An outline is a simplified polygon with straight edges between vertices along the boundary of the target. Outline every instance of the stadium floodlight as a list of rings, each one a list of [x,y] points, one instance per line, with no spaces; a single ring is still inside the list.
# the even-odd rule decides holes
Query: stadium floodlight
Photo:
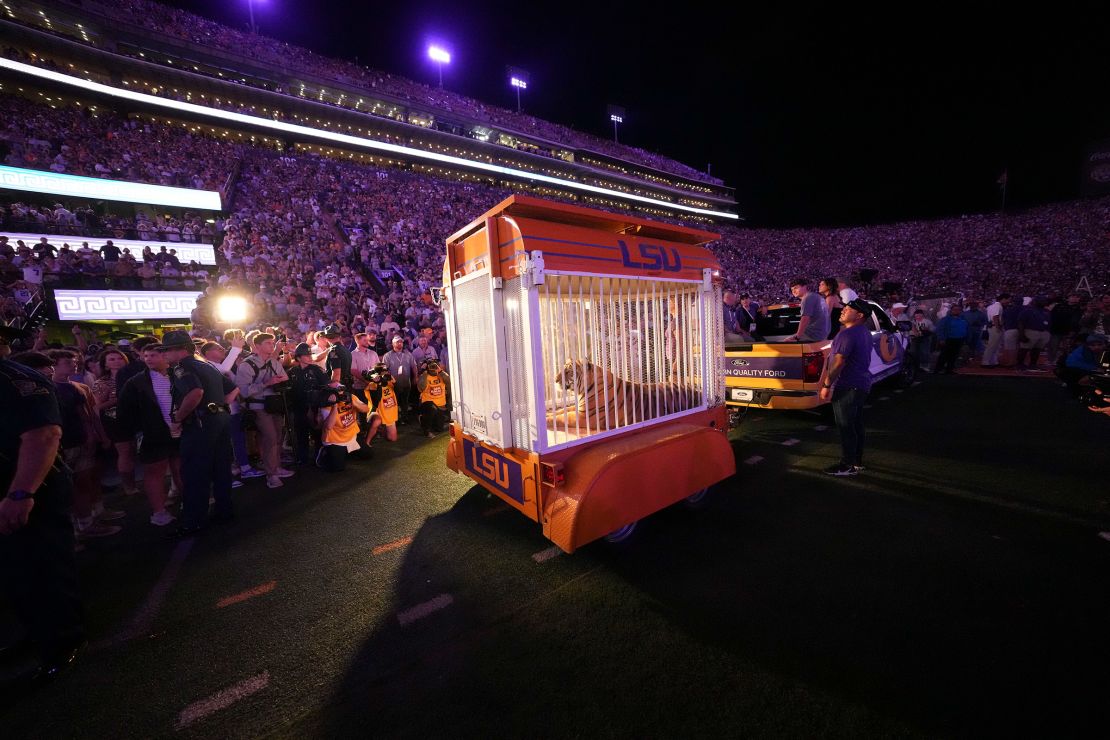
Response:
[[[516,90],[517,106],[518,113],[522,112],[521,99],[521,91],[527,89],[529,84],[529,74],[525,71],[518,68],[509,67],[510,85]]]
[[[450,64],[451,60],[451,54],[447,50],[440,46],[432,45],[428,49],[428,54],[431,59],[437,63],[438,74],[439,78],[439,87],[443,88],[442,69],[444,64]]]
[[[241,325],[246,321],[248,314],[248,304],[245,297],[238,295],[226,295],[219,298],[217,303],[216,312],[217,320],[222,323],[232,325]]]
[[[40,79],[116,99],[142,103],[153,108],[188,114],[235,125],[245,125],[296,137],[304,137],[389,155],[405,157],[507,177],[528,182],[547,184],[572,191],[585,192],[666,209],[734,220],[741,219],[736,213],[699,207],[530,171],[413,147],[273,119],[205,106],[112,86],[13,60],[0,56],[0,67],[31,78]],[[13,187],[6,176],[0,174],[0,188]],[[40,176],[54,174],[35,171]],[[22,188],[40,192],[40,188]],[[0,173],[10,168],[0,166]],[[163,186],[142,186],[170,189]],[[220,210],[218,205],[210,210]],[[220,194],[212,193],[217,199]]]
[[[607,108],[610,120],[613,124],[614,136],[614,142],[619,144],[618,135],[618,125],[623,123],[625,113],[625,109],[620,106],[609,104]]]

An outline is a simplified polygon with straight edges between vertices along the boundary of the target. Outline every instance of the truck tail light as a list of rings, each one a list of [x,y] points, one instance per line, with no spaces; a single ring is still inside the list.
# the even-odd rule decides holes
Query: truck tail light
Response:
[[[541,463],[542,484],[553,487],[562,484],[565,480],[565,475],[561,464]]]
[[[820,352],[803,353],[803,379],[805,383],[815,383],[819,381],[823,370],[824,360],[824,354]]]

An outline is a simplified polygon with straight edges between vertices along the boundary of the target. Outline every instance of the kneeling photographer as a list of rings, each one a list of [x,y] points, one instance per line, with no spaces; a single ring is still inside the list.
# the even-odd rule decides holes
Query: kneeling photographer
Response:
[[[449,411],[451,390],[449,377],[436,360],[427,358],[421,365],[417,385],[420,396],[420,421],[422,430],[428,438],[433,438],[441,431]]]
[[[252,344],[254,354],[241,361],[236,373],[236,380],[247,411],[253,414],[268,487],[277,488],[282,486],[282,478],[291,477],[294,473],[281,467],[281,452],[286,410],[284,393],[289,384],[289,378],[284,368],[274,355],[276,342],[273,334],[261,333],[253,337]]]
[[[380,427],[384,427],[386,438],[391,442],[396,442],[398,434],[397,429],[400,402],[395,387],[395,380],[388,370],[388,366],[383,362],[378,364],[370,371],[363,373],[363,377],[367,382],[367,394],[372,410],[369,417],[369,428],[366,438],[366,446],[370,447],[371,443]]]
[[[318,448],[320,446],[319,419],[318,410],[323,400],[321,396],[326,393],[329,380],[324,370],[313,362],[312,349],[308,344],[303,342],[298,344],[293,353],[295,365],[289,369],[290,387],[289,399],[293,430],[293,442],[296,464],[304,466],[314,459],[309,446],[310,439],[314,439]]]
[[[322,420],[321,441],[317,454],[316,462],[317,466],[329,472],[339,472],[344,470],[348,453],[358,451],[359,414],[370,412],[369,406],[342,385],[333,381],[321,393],[326,395],[320,408]]]

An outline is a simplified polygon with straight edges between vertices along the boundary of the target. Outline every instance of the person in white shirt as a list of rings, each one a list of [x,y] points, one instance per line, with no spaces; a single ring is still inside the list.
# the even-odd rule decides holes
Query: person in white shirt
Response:
[[[1005,306],[1010,300],[1010,294],[1004,293],[998,296],[996,300],[987,307],[987,316],[988,342],[982,358],[980,367],[989,369],[998,367],[1004,332],[1002,324],[1002,313]]]
[[[271,488],[282,487],[282,479],[295,474],[281,466],[281,447],[285,421],[284,400],[275,387],[288,381],[288,375],[278,359],[274,355],[276,343],[274,334],[260,333],[254,337],[252,344],[255,354],[241,362],[236,373],[236,381],[248,410],[254,411],[259,440],[259,446],[267,476],[267,486]]]

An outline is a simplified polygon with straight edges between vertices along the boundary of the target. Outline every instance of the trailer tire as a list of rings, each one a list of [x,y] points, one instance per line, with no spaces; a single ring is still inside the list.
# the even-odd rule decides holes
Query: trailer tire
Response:
[[[611,544],[621,544],[627,542],[633,535],[637,527],[639,521],[634,521],[611,532],[604,537],[605,541]]]
[[[693,509],[702,508],[706,503],[712,490],[712,486],[708,486],[686,497],[683,503],[687,507]]]

